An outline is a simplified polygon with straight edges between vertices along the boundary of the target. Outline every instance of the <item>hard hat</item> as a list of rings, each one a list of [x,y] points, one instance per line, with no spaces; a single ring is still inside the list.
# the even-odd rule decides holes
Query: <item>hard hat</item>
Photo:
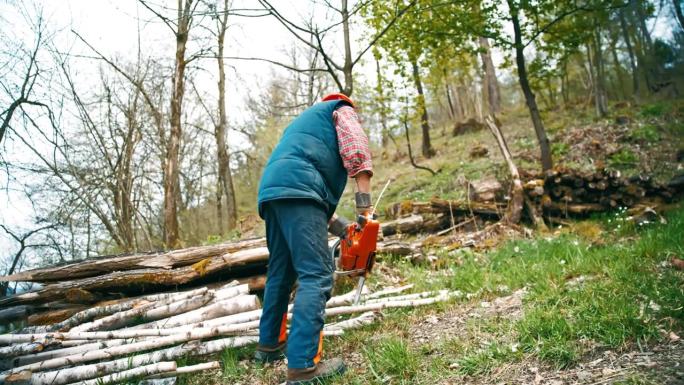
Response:
[[[343,100],[350,104],[351,106],[355,108],[355,105],[353,101],[347,96],[341,93],[334,93],[326,96],[322,98],[322,101],[341,100]]]

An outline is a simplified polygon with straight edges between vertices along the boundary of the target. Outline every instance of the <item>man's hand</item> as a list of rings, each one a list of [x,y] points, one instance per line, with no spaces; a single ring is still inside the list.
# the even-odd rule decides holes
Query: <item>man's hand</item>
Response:
[[[345,237],[347,228],[350,223],[346,218],[340,217],[335,214],[331,219],[328,224],[328,232],[332,234],[341,238]]]

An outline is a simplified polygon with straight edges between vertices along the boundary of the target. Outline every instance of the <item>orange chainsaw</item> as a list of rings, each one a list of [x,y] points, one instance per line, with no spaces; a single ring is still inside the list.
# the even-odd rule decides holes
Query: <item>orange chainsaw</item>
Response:
[[[332,248],[333,258],[339,253],[339,266],[341,270],[336,271],[336,274],[354,277],[359,277],[359,283],[354,300],[354,304],[358,304],[367,276],[371,271],[375,262],[378,235],[380,228],[380,223],[375,218],[374,212],[376,207],[390,182],[389,179],[379,197],[372,211],[363,215],[359,215],[356,222],[349,224],[346,229],[345,235],[334,244]]]

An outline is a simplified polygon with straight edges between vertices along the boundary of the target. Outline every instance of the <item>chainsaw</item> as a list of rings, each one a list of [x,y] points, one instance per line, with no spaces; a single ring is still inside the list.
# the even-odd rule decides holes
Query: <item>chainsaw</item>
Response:
[[[374,266],[376,254],[378,233],[380,229],[380,223],[376,220],[375,209],[390,182],[389,180],[387,181],[372,210],[364,215],[359,215],[356,222],[349,224],[346,229],[345,235],[334,243],[332,247],[332,255],[333,261],[339,254],[339,260],[338,267],[342,269],[335,272],[339,276],[359,277],[358,287],[354,299],[354,305],[358,304],[366,279]]]

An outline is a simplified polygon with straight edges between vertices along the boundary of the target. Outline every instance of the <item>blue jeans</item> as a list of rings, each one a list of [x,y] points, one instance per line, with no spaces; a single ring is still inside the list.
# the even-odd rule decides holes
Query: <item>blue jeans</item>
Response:
[[[312,367],[320,358],[320,347],[322,343],[322,329],[324,324],[325,304],[330,297],[333,283],[334,264],[330,256],[327,241],[327,214],[323,207],[314,201],[306,199],[281,199],[267,202],[264,207],[264,217],[266,224],[267,245],[270,253],[263,305],[263,312],[260,323],[260,345],[272,347],[278,345],[283,316],[287,311],[290,293],[296,279],[299,282],[294,303],[291,331],[287,343],[288,368],[299,369]]]

